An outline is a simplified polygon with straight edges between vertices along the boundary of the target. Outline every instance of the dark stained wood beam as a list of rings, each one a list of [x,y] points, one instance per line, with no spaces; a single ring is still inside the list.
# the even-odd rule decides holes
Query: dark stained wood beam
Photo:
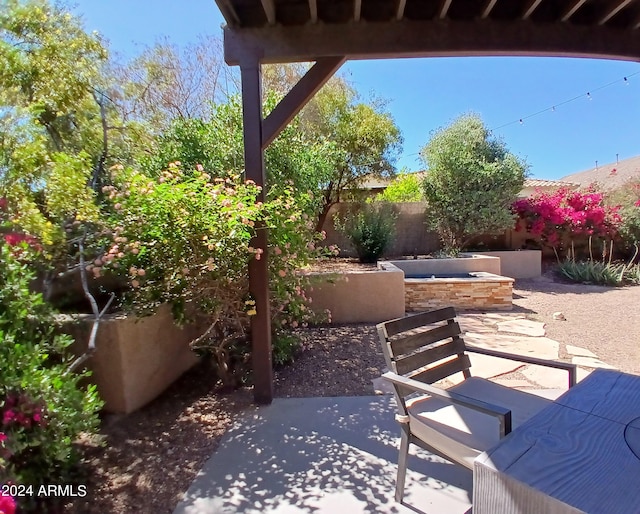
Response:
[[[574,1],[563,15],[560,20],[564,22],[568,21],[587,0],[574,0]]]
[[[521,19],[523,20],[527,20],[533,13],[537,7],[538,7],[542,0],[531,0],[526,8],[523,13]]]
[[[605,26],[586,26],[567,23],[533,24],[526,22],[507,23],[490,20],[461,21],[447,20],[414,21],[405,19],[400,21],[374,22],[343,25],[335,24],[317,24],[300,26],[253,28],[224,27],[225,61],[231,65],[237,65],[249,53],[259,52],[261,63],[314,61],[320,56],[345,57],[349,59],[364,59],[451,56],[547,56],[608,58],[628,60],[640,60],[640,39],[634,30],[622,31]]]
[[[267,19],[269,25],[274,25],[276,22],[276,11],[275,7],[274,0],[261,0],[262,6],[266,15]]]
[[[452,2],[452,0],[442,0],[442,1],[438,17],[442,19],[446,18],[447,14]]]
[[[331,57],[318,60],[279,103],[263,122],[262,143],[262,149],[266,148],[316,93],[334,74],[345,61],[344,57]]]
[[[268,252],[267,241],[267,227],[257,226],[256,235],[251,241],[252,247],[262,250],[261,260],[251,259],[249,266],[249,290],[256,303],[256,315],[251,317],[252,359],[254,387],[254,400],[260,404],[270,404],[273,397],[273,380],[271,334],[271,322],[269,296]],[[253,61],[244,61],[241,65],[241,78],[243,114],[245,178],[252,180],[262,188],[256,201],[265,201],[265,177],[264,154],[262,147],[262,86],[261,67],[256,57]]]
[[[362,0],[354,0],[354,21],[358,22],[359,20],[360,22],[361,14],[361,8]]]
[[[318,19],[317,0],[308,0],[310,15],[310,19],[311,23],[317,23]]]
[[[396,20],[401,20],[404,16],[404,12],[406,4],[406,0],[397,0],[396,16]]]
[[[229,0],[215,0],[228,25],[234,26],[235,25],[240,25],[240,19],[232,4]]]
[[[621,10],[634,0],[622,0],[614,4],[602,18],[598,21],[598,25],[603,25],[613,17]]]
[[[486,19],[490,14],[494,7],[497,2],[497,0],[487,0],[481,14],[481,19]]]
[[[637,16],[634,21],[633,23],[632,21],[631,28],[634,30],[636,30],[640,28],[640,16]]]

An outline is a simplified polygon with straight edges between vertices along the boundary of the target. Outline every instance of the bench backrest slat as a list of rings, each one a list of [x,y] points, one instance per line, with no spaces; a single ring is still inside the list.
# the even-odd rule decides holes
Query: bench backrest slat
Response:
[[[448,338],[452,338],[461,334],[460,328],[457,322],[453,322],[445,325],[439,326],[408,335],[403,337],[391,340],[390,343],[393,356],[395,359],[401,355],[410,353],[418,349]]]
[[[433,311],[410,316],[377,325],[378,333],[387,365],[393,372],[427,383],[433,383],[461,371],[468,377],[471,364],[469,358],[465,353],[466,348],[462,338],[460,326],[455,320],[456,313],[453,306]]]
[[[457,354],[461,354],[465,352],[464,340],[456,338],[451,341],[441,344],[435,345],[412,354],[405,357],[397,358],[395,362],[396,367],[395,372],[402,375],[406,374]]]
[[[455,318],[456,315],[454,307],[448,307],[436,310],[401,318],[384,323],[388,338],[400,333],[415,329],[427,325]]]

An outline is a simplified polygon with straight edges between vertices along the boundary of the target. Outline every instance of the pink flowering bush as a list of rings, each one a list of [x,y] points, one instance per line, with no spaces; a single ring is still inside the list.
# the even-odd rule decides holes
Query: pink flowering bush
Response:
[[[252,181],[242,182],[239,177],[213,178],[200,166],[184,172],[179,163],[172,163],[156,180],[134,170],[116,166],[112,171],[113,185],[102,189],[114,211],[110,224],[112,228],[112,243],[86,269],[97,278],[106,272],[115,272],[127,278],[129,285],[124,304],[140,314],[151,314],[161,303],[169,303],[178,322],[198,319],[209,327],[203,336],[192,343],[194,349],[210,354],[222,380],[229,385],[235,385],[244,378],[249,360],[249,318],[256,313],[255,301],[249,296],[247,271],[249,260],[266,258],[262,249],[252,247],[251,240],[260,224],[269,227],[269,260],[274,336],[274,362],[289,360],[293,349],[289,338],[283,338],[283,346],[278,345],[281,330],[314,320],[304,292],[305,279],[295,271],[321,252],[311,220],[299,209],[290,186],[280,186],[278,196],[263,203],[258,201],[260,190]]]
[[[3,491],[0,495],[0,514],[16,514],[16,502],[14,498],[8,494],[7,495]],[[2,461],[0,457],[0,464]],[[0,441],[0,445],[2,444]]]
[[[515,227],[516,231],[525,230],[540,237],[543,243],[553,248],[556,253],[560,250],[567,250],[569,244],[585,246],[590,239],[597,238],[608,240],[616,237],[621,220],[618,206],[610,206],[605,203],[603,194],[592,189],[585,192],[575,191],[563,188],[551,193],[545,193],[539,192],[529,198],[518,200],[512,205],[512,209],[518,217]]]
[[[16,238],[5,238],[0,244],[0,484],[39,485],[45,483],[71,483],[79,455],[73,443],[81,433],[90,433],[97,430],[98,414],[101,404],[94,386],[79,385],[88,373],[67,373],[72,357],[67,350],[73,341],[70,337],[56,333],[54,313],[41,295],[29,291],[34,275],[28,262],[34,249],[28,245],[28,238]],[[9,496],[0,498],[0,505],[9,513],[13,501]],[[24,508],[34,508],[27,498],[18,498]]]

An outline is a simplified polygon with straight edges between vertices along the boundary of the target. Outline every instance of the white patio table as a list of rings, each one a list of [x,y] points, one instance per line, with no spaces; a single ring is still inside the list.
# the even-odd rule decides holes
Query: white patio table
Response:
[[[473,514],[509,514],[640,513],[640,377],[610,370],[596,370],[588,377],[560,397],[553,403],[516,429],[497,445],[477,458],[474,466]]]

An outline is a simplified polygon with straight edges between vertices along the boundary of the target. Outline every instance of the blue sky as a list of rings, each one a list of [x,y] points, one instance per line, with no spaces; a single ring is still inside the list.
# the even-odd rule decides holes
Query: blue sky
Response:
[[[348,79],[365,99],[372,93],[387,100],[388,107],[404,136],[404,151],[397,164],[413,171],[421,168],[417,155],[433,130],[446,125],[460,114],[472,111],[480,114],[494,134],[502,138],[512,152],[525,159],[530,165],[530,175],[539,178],[556,179],[575,172],[612,162],[640,154],[640,63],[583,59],[535,58],[434,58],[398,60],[354,61],[345,64],[340,73]],[[154,1],[130,0],[79,0],[75,12],[83,15],[86,30],[97,30],[107,39],[111,50],[127,57],[133,56],[163,36],[180,45],[196,40],[199,35],[221,35],[222,16],[213,0]],[[540,111],[539,116],[527,117]]]

